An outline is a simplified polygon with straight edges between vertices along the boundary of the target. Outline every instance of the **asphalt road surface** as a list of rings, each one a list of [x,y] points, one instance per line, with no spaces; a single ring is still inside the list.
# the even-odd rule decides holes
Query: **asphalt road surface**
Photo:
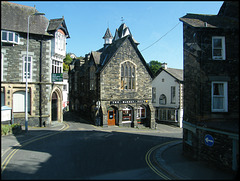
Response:
[[[103,130],[92,125],[84,123],[84,121],[80,121],[76,118],[65,117],[65,122],[69,125],[68,129],[61,131],[53,131],[54,134],[45,138],[34,141],[22,147],[14,154],[1,175],[2,179],[19,179],[23,180],[28,179],[34,180],[35,179],[79,179],[105,179],[103,180],[109,179],[113,180],[120,179],[134,180],[163,179],[160,175],[155,173],[146,162],[146,155],[149,150],[155,146],[161,144],[174,140],[181,140],[181,133],[170,128],[166,131],[142,129],[137,130],[136,128],[123,129],[117,131],[110,128]],[[134,131],[129,133],[131,129]]]

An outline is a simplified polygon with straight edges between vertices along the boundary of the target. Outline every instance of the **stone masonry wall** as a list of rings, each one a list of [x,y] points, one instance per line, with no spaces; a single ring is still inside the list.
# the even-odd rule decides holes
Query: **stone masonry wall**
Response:
[[[133,99],[144,100],[148,100],[148,104],[151,109],[151,123],[150,127],[154,127],[155,118],[154,116],[154,112],[153,108],[151,104],[152,96],[151,77],[144,66],[132,45],[130,41],[126,39],[107,65],[104,69],[100,75],[100,98],[104,103],[105,108],[103,108],[103,114],[106,113],[107,109],[110,105],[110,101],[117,100],[126,100]],[[135,65],[136,85],[136,90],[121,90],[121,63],[125,61],[129,61]],[[106,122],[106,116],[103,116],[105,120]]]
[[[28,55],[32,57],[32,80],[28,82],[29,89],[31,90],[31,112],[29,116],[29,125],[36,126],[40,126],[39,119],[40,109],[42,109],[43,122],[50,120],[50,94],[52,90],[51,75],[51,59],[50,55],[51,51],[51,41],[47,39],[43,39],[42,44],[42,63],[41,61],[42,74],[41,81],[44,83],[40,84],[40,69],[41,37],[34,35],[30,35],[29,44],[29,48]],[[3,79],[1,85],[4,91],[5,97],[5,105],[12,107],[13,99],[12,101],[14,92],[19,91],[25,91],[25,80],[23,83],[23,57],[26,56],[26,34],[20,34],[20,40],[18,45],[3,44],[1,48],[1,52],[3,56]],[[14,113],[14,121],[19,122],[24,125],[25,113]],[[41,106],[40,103],[40,90],[42,94]],[[41,89],[39,88],[41,84]]]

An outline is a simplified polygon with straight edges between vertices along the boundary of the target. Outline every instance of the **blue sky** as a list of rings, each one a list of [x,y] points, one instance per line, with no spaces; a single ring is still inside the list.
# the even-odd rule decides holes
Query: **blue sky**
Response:
[[[188,13],[203,14],[217,14],[224,1],[140,1],[59,1],[11,1],[11,2],[34,7],[36,4],[36,9],[40,12],[45,13],[46,18],[51,19],[64,17],[70,35],[70,39],[67,39],[67,52],[73,53],[77,56],[85,56],[87,53],[101,49],[104,43],[103,37],[107,28],[109,27],[113,37],[116,29],[122,24],[121,17],[123,17],[125,24],[129,27],[134,39],[141,43],[138,47],[147,63],[152,60],[157,60],[161,62],[166,62],[170,68],[183,68],[183,32],[182,23],[178,19]],[[149,48],[145,49],[159,39],[175,26],[176,24],[177,26],[159,41]]]

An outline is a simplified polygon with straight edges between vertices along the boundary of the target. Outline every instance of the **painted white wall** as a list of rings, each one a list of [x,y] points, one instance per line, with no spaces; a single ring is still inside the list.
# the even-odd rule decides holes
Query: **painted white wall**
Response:
[[[174,109],[178,108],[178,118],[179,122],[178,124],[180,128],[182,128],[183,112],[183,108],[181,103],[180,105],[180,101],[182,102],[184,97],[180,97],[180,95],[182,96],[183,94],[183,88],[182,84],[178,83],[175,78],[168,73],[164,70],[152,81],[152,87],[155,87],[156,89],[156,102],[154,103],[152,103],[154,107],[159,107],[176,108]],[[172,103],[171,102],[171,86],[175,86],[176,88],[175,87],[176,100],[174,104]],[[159,99],[161,94],[163,94],[165,95],[167,99],[167,103],[165,105],[159,104]],[[164,81],[161,80],[165,79],[164,80]],[[181,90],[181,95],[180,93]]]
[[[176,79],[163,70],[152,82],[152,87],[156,87],[156,103],[153,103],[153,106],[156,107],[160,106],[165,107],[172,107],[174,108],[179,107],[179,85],[180,85],[177,81],[176,83]],[[175,104],[172,104],[171,101],[171,86],[175,86],[176,88],[176,99]],[[167,101],[166,105],[163,105],[159,104],[159,99],[161,94],[163,94],[167,97]],[[164,82],[162,82],[162,79],[164,79]]]

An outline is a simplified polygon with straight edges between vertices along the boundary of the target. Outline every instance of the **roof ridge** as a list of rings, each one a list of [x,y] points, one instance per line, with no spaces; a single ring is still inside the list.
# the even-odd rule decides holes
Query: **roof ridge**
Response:
[[[188,15],[195,15],[208,16],[218,16],[215,14],[204,14],[190,13],[185,14]]]
[[[50,21],[63,20],[65,19],[63,18],[53,18],[55,19],[50,19]]]
[[[23,5],[11,2],[7,1],[1,1],[1,3],[7,3],[12,4],[18,6],[22,6],[34,9],[36,10],[36,8],[35,7],[27,6],[28,5]]]

